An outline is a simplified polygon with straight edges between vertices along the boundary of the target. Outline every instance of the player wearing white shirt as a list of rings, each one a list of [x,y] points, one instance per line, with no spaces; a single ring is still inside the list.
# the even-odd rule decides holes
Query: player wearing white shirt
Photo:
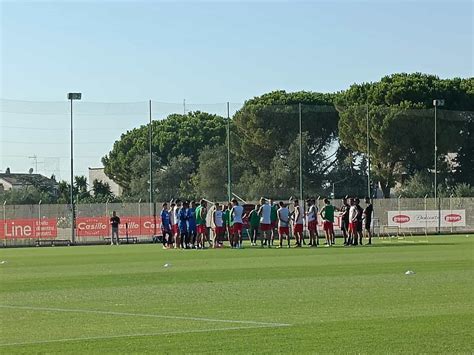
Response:
[[[281,200],[279,203],[279,208],[277,211],[278,228],[279,240],[279,248],[282,248],[282,243],[283,237],[284,235],[286,239],[288,244],[288,247],[290,247],[289,224],[290,215],[289,210],[284,204]]]
[[[349,218],[349,238],[348,245],[354,245],[357,240],[357,219],[358,211],[353,198],[350,199]]]
[[[313,199],[309,199],[307,200],[308,206],[308,210],[306,213],[306,217],[307,227],[310,235],[310,239],[309,246],[312,247],[310,246],[316,247],[318,244],[317,221],[317,217],[318,209],[315,205],[315,200]]]
[[[263,240],[265,240],[269,248],[271,247],[271,233],[272,229],[271,220],[271,207],[263,197],[260,201],[261,205],[258,214],[260,217],[260,229],[262,233],[262,248],[263,246]]]
[[[293,232],[295,239],[296,244],[295,245],[296,247],[300,247],[302,246],[303,236],[303,212],[300,206],[299,205],[299,201],[294,199],[293,204],[294,202],[293,224]]]
[[[223,238],[225,232],[223,222],[223,212],[220,204],[216,202],[215,207],[215,208],[212,215],[212,222],[213,220],[215,238],[213,244],[214,248],[219,247],[220,247],[222,242]]]
[[[181,208],[182,202],[181,204],[181,200],[177,199],[179,200],[176,200],[176,204],[172,210],[173,219],[174,223],[172,226],[173,230],[175,243],[174,247],[176,248],[180,248],[181,246],[181,240],[179,226],[179,220],[180,220],[179,216],[179,212]]]
[[[242,218],[243,214],[243,207],[239,205],[237,200],[233,198],[232,203],[232,208],[230,212],[232,219],[233,244],[234,247],[241,248],[242,246],[242,232],[243,222]]]

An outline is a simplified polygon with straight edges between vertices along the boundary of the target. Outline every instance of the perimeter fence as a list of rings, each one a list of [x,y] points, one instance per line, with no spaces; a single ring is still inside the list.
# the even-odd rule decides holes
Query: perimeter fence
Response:
[[[159,211],[161,204],[137,203],[104,203],[102,204],[80,204],[76,206],[75,240],[72,240],[72,216],[70,206],[58,204],[50,205],[3,205],[0,223],[0,240],[3,247],[43,245],[80,244],[99,244],[109,242],[111,233],[109,220],[114,210],[121,219],[120,234],[123,242],[134,243],[152,242],[161,236],[160,219],[159,214],[153,215],[155,210]],[[441,198],[437,201],[431,198],[419,199],[382,199],[374,200],[374,211],[371,229],[376,236],[383,237],[401,236],[421,234],[433,234],[470,233],[474,232],[474,198]],[[340,226],[340,216],[337,214],[335,222],[336,235],[341,235]],[[210,235],[213,227],[211,222],[210,211],[207,219]],[[323,235],[321,219],[319,217],[319,234]],[[247,211],[254,207],[253,202],[245,205]],[[321,209],[324,202],[318,199],[317,204]]]

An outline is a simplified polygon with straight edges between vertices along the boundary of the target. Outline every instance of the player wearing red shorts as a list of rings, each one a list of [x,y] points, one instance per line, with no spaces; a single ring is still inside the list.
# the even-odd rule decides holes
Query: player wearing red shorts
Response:
[[[175,244],[174,243],[174,248],[180,248],[181,244],[180,239],[180,235],[179,226],[178,224],[180,219],[179,216],[179,212],[181,208],[181,200],[177,199],[174,206],[171,211],[171,213],[173,217],[172,221],[173,221],[172,227],[172,231]]]
[[[358,211],[353,198],[350,199],[349,218],[349,236],[348,245],[357,245],[357,221]]]
[[[277,233],[278,223],[277,212],[278,208],[277,204],[274,204],[272,199],[270,199],[269,202],[269,204],[271,208],[270,218],[271,222],[271,244],[273,247],[274,243],[275,236]]]
[[[279,244],[279,248],[282,248],[283,235],[286,239],[287,240],[288,248],[290,247],[290,243],[289,222],[289,217],[290,215],[289,210],[284,204],[281,200],[279,203],[279,208],[277,211],[278,224]]]
[[[320,214],[323,220],[323,228],[325,232],[326,240],[326,246],[328,247],[335,244],[335,238],[333,225],[334,223],[334,216],[336,208],[332,204],[331,206],[330,200],[326,198],[324,201],[325,205],[322,209]]]
[[[202,199],[199,206],[195,209],[196,216],[197,238],[197,248],[201,248],[204,249],[205,245],[206,238],[207,232],[206,222],[207,210],[207,202],[203,199]]]
[[[232,201],[232,208],[230,213],[232,220],[232,227],[233,239],[232,237],[233,244],[232,246],[236,248],[242,248],[242,238],[243,218],[242,220],[243,214],[243,207],[239,205],[238,201],[234,198]]]
[[[300,247],[302,246],[303,236],[303,212],[299,204],[299,200],[294,200],[293,203],[294,203],[293,222],[293,232],[295,239],[295,245],[296,247]]]
[[[214,232],[215,236],[213,244],[214,248],[219,247],[221,246],[225,231],[224,227],[223,218],[223,213],[221,205],[218,203],[215,204],[215,209],[213,212],[212,218],[214,227]]]
[[[263,240],[265,240],[265,243],[270,249],[271,245],[271,233],[272,229],[271,220],[271,206],[268,204],[266,199],[262,197],[260,201],[261,206],[257,214],[260,216],[260,229],[262,233],[262,242],[261,246],[264,246]]]

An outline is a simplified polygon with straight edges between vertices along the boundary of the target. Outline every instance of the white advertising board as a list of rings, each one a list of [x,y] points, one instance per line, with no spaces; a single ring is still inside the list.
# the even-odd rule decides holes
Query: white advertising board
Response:
[[[438,221],[439,215],[439,210],[402,210],[400,211],[388,211],[388,226],[407,228],[415,228],[438,227],[439,223]],[[466,226],[465,210],[441,210],[441,227],[462,227]]]

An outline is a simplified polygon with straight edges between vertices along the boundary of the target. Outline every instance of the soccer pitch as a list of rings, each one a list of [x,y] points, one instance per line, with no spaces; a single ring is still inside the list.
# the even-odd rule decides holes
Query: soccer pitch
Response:
[[[375,246],[352,247],[271,249],[258,248],[205,250],[162,250],[161,245],[132,245],[10,249],[0,250],[1,299],[0,304],[1,328],[0,353],[51,352],[83,353],[88,352],[245,353],[281,352],[286,353],[385,353],[389,352],[458,353],[473,353],[473,236],[418,237],[388,242],[375,238]],[[413,270],[415,275],[405,275],[406,270]]]

